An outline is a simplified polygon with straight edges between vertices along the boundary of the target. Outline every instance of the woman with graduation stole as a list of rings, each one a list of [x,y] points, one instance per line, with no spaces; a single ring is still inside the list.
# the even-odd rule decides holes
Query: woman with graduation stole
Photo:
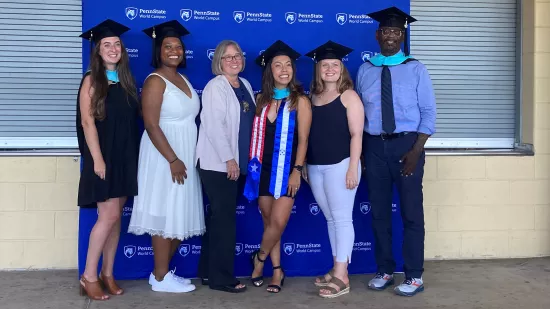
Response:
[[[295,60],[301,55],[279,39],[268,48],[256,59],[256,63],[263,67],[262,90],[256,99],[257,106],[253,129],[247,178],[244,195],[249,200],[258,199],[264,225],[264,229],[260,249],[254,252],[251,258],[253,268],[252,279],[254,286],[259,287],[263,285],[263,266],[266,258],[270,255],[273,267],[273,278],[266,291],[273,293],[279,293],[284,283],[285,274],[280,262],[280,240],[290,216],[296,195],[300,187],[302,171],[306,153],[311,119],[311,104],[296,79],[296,71]]]
[[[353,83],[342,59],[353,50],[331,40],[305,55],[314,59],[314,74],[311,87],[312,99],[312,124],[309,138],[307,158],[307,175],[313,194],[327,221],[328,234],[334,262],[333,267],[327,274],[316,279],[315,285],[320,287],[319,296],[326,298],[333,298],[349,293],[348,265],[351,261],[355,235],[352,217],[356,193],[361,175],[360,159],[364,124],[364,109],[360,98],[353,88]]]
[[[83,163],[78,192],[78,206],[86,208],[98,208],[98,219],[91,230],[85,268],[80,280],[80,292],[95,300],[106,300],[110,297],[103,293],[103,285],[111,295],[119,295],[124,292],[116,283],[113,276],[113,269],[120,233],[122,208],[129,196],[134,196],[138,194],[137,170],[139,147],[139,127],[137,122],[139,115],[139,109],[136,86],[129,67],[129,58],[120,36],[130,28],[108,19],[80,35],[83,39],[89,39],[91,44],[90,69],[83,78],[78,92],[76,125],[79,148]],[[101,273],[97,274],[98,261],[103,256]]]

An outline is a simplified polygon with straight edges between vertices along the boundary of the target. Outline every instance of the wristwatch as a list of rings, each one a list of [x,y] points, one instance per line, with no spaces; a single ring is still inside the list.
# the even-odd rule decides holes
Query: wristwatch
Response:
[[[295,165],[294,168],[300,172],[303,170],[303,166],[301,165]]]

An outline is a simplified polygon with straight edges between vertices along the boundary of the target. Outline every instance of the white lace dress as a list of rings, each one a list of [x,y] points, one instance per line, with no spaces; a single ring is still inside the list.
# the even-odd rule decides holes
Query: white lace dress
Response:
[[[182,76],[192,92],[191,98],[169,81],[156,73],[151,73],[160,77],[165,81],[166,86],[161,107],[159,124],[170,145],[178,157],[185,165],[187,169],[187,178],[182,186],[173,182],[169,164],[153,144],[145,130],[140,145],[138,172],[138,194],[134,199],[133,209],[129,225],[128,232],[136,235],[149,234],[166,238],[183,240],[194,236],[201,235],[205,232],[203,201],[200,181],[197,169],[194,165],[197,136],[197,128],[195,119],[200,110],[200,101],[198,95],[189,82]]]

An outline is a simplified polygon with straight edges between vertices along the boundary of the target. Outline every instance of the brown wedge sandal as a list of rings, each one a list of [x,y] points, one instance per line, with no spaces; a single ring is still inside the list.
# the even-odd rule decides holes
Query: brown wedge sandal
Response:
[[[322,276],[317,277],[316,279],[320,280],[318,282],[317,280],[313,283],[318,287],[323,287],[328,285],[333,277],[334,277],[334,271],[332,268],[328,273]],[[328,280],[327,278],[328,276]]]
[[[324,298],[335,298],[345,294],[349,293],[350,289],[350,285],[348,284],[344,284],[341,280],[336,277],[333,277],[330,282],[327,286],[321,288],[318,295]],[[331,292],[328,294],[321,293],[321,290],[327,290]]]
[[[109,296],[105,294],[104,293],[99,281],[91,282],[87,280],[84,276],[81,276],[80,283],[80,295],[83,296],[87,296],[91,299],[93,300],[104,301],[109,299]]]
[[[113,276],[106,276],[101,273],[100,272],[99,279],[100,283],[105,287],[109,294],[114,295],[122,295],[125,291],[117,285],[115,281]]]

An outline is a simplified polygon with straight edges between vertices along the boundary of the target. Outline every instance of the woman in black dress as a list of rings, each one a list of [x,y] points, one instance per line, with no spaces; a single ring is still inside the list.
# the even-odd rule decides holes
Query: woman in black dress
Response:
[[[78,92],[77,103],[77,119],[76,124],[79,147],[83,163],[78,192],[78,203],[79,207],[98,208],[98,218],[91,232],[90,236],[85,269],[80,281],[81,293],[85,293],[93,300],[105,300],[109,298],[103,291],[102,284],[111,295],[121,295],[123,291],[116,283],[113,277],[113,266],[119,238],[121,210],[128,197],[137,195],[137,168],[139,148],[139,128],[137,123],[139,112],[136,86],[130,71],[128,56],[119,36],[130,29],[109,19],[80,35],[96,44],[91,52],[90,69],[83,78]],[[97,270],[99,259],[103,253],[102,269],[98,277]]]
[[[245,186],[245,196],[250,200],[257,198],[261,211],[264,227],[260,249],[252,254],[251,260],[253,268],[252,281],[256,287],[263,286],[263,262],[270,255],[273,267],[273,277],[266,290],[271,293],[279,293],[284,283],[285,274],[281,264],[280,240],[289,219],[297,192],[301,183],[301,173],[305,159],[311,120],[311,104],[296,79],[296,71],[295,60],[301,55],[280,40],[269,47],[255,61],[263,67],[262,90],[257,99],[257,106],[251,146],[251,157],[247,182]]]

